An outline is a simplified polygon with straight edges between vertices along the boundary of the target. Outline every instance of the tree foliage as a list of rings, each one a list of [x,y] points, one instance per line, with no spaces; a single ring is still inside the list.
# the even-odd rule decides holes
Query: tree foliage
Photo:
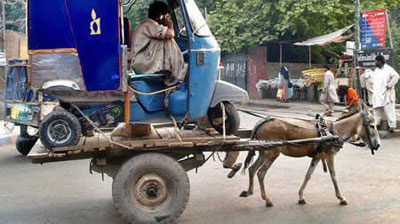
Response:
[[[26,0],[8,1],[3,0],[5,1],[5,14],[7,25],[6,24],[6,29],[12,30],[20,32],[25,32],[26,26],[26,19],[25,21],[26,13]]]
[[[239,51],[250,46],[262,44],[272,40],[291,38],[302,39],[322,35],[354,23],[355,7],[354,1],[350,0],[281,0],[277,1],[273,0],[216,0],[216,6],[215,10],[211,12],[209,19],[212,29],[217,36],[224,49],[228,51]],[[362,2],[362,8],[366,10],[368,9],[391,8],[397,5],[397,0],[370,0]]]

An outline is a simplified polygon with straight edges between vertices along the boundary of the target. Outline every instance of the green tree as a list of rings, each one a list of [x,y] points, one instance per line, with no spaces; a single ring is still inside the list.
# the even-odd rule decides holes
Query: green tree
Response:
[[[223,48],[228,51],[239,51],[250,46],[262,44],[269,41],[281,39],[287,34],[298,39],[303,39],[325,34],[332,31],[342,28],[353,23],[355,11],[354,1],[348,0],[282,0],[278,1],[272,0],[216,0],[216,9],[210,13],[209,21],[212,29],[217,36]],[[363,9],[389,8],[397,4],[397,0],[371,0],[362,2]]]

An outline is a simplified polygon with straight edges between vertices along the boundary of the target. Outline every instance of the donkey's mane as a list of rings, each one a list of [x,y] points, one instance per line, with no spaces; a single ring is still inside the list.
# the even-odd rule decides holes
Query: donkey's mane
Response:
[[[338,121],[342,120],[346,118],[348,118],[360,112],[357,110],[354,111],[351,111],[344,114],[339,117],[336,121]]]

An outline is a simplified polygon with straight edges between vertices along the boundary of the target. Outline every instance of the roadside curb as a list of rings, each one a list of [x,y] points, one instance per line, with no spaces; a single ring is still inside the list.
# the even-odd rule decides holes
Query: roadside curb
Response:
[[[282,105],[278,104],[266,103],[250,101],[247,101],[239,103],[241,106],[254,107],[266,107],[276,109],[287,109],[291,107],[288,105]]]

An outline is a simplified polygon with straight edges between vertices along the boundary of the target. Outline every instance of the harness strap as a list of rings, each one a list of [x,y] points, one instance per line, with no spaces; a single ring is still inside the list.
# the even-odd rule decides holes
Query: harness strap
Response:
[[[320,114],[316,114],[316,126],[319,137],[324,137],[328,136],[335,135],[332,122],[330,120],[329,122],[329,126],[327,123],[324,119]],[[330,145],[336,148],[342,148],[344,143],[343,141],[338,139],[332,142],[326,143],[327,142],[322,142],[318,144],[316,148],[313,152],[309,154],[310,157],[314,157],[321,153],[322,153],[323,147],[327,145]]]

